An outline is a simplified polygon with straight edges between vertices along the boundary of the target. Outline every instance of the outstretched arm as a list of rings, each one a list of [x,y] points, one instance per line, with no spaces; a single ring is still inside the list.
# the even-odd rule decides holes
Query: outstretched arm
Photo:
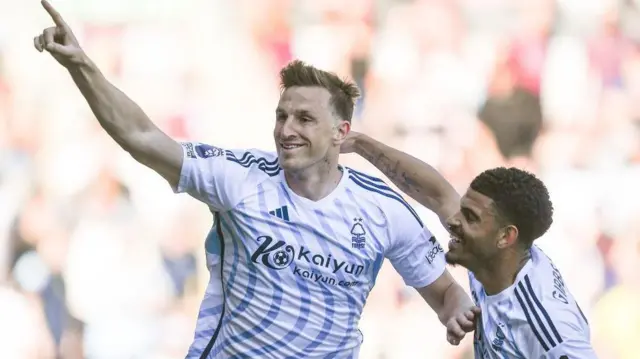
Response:
[[[139,106],[109,82],[84,52],[80,46],[72,31],[59,14],[46,0],[42,0],[42,5],[52,18],[56,26],[45,29],[42,35],[38,36],[34,39],[34,45],[38,51],[47,51],[62,65],[67,69],[76,85],[80,90],[100,124],[113,139],[136,160],[154,170],[164,177],[175,189],[178,185],[183,158],[183,151],[181,145],[169,137],[156,126],[151,121]]]
[[[134,159],[155,171],[165,178],[174,189],[178,185],[183,158],[183,151],[181,146],[158,128],[147,116],[139,106],[126,95],[108,81],[87,57],[83,64],[69,70],[72,78],[86,100],[102,127],[125,151],[129,152]]]
[[[342,147],[342,153],[354,152],[363,157],[379,169],[383,173],[401,190],[409,196],[438,215],[442,222],[455,213],[459,205],[460,196],[446,179],[431,166],[408,154],[381,143],[366,135],[352,131]]]

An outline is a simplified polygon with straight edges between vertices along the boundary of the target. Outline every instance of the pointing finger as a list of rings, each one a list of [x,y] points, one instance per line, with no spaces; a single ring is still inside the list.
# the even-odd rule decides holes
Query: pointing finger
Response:
[[[67,25],[57,10],[46,0],[41,0],[41,3],[44,8],[50,16],[55,24],[60,27],[65,28],[69,27]]]
[[[474,305],[471,309],[472,312],[477,315],[481,315],[481,309],[479,307],[475,306]]]

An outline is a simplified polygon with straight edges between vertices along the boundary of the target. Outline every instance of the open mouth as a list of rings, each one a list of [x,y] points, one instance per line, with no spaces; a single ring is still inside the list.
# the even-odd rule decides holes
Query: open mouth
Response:
[[[462,246],[462,241],[459,237],[454,235],[455,234],[450,234],[450,240],[448,243],[449,250],[453,250]]]
[[[303,144],[285,143],[280,143],[280,147],[284,150],[287,151],[291,151],[300,148],[304,146]]]

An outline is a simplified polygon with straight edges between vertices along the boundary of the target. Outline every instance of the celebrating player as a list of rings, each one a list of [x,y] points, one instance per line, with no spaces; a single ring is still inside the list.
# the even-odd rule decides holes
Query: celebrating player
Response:
[[[282,93],[276,111],[274,134],[277,154],[255,150],[227,150],[196,142],[178,143],[159,130],[137,105],[107,81],[79,46],[70,29],[51,5],[42,1],[56,25],[34,39],[36,49],[48,52],[68,70],[102,126],[117,143],[137,160],[162,175],[177,192],[185,192],[209,205],[216,218],[215,232],[208,240],[218,240],[221,255],[220,274],[212,273],[212,279],[221,278],[224,299],[219,323],[208,333],[196,333],[196,339],[208,335],[207,344],[198,355],[202,358],[356,358],[362,338],[357,326],[364,304],[386,256],[408,285],[415,287],[446,325],[448,340],[456,345],[473,327],[478,310],[446,270],[443,250],[408,204],[381,180],[339,165],[340,146],[348,134],[358,88],[334,75],[296,61],[281,70]]]
[[[465,195],[461,198],[447,181],[432,167],[414,157],[385,145],[365,135],[352,132],[342,146],[342,152],[355,152],[371,162],[408,195],[436,213],[452,234],[446,258],[448,263],[461,265],[469,269],[470,286],[474,300],[482,312],[477,322],[474,341],[476,358],[513,358],[584,359],[596,358],[590,343],[589,325],[580,308],[566,287],[558,270],[551,261],[533,242],[547,231],[552,222],[553,209],[546,186],[532,174],[515,168],[496,168],[483,172],[472,181]]]

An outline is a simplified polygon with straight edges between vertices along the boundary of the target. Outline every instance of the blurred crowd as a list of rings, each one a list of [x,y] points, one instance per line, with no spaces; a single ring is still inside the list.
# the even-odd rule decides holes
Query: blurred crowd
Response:
[[[548,184],[556,210],[552,229],[536,242],[553,259],[590,321],[592,341],[602,359],[637,359],[640,334],[640,183],[640,0],[164,0],[53,0],[85,48],[107,77],[134,99],[160,127],[177,139],[192,139],[224,147],[273,149],[271,134],[278,95],[277,71],[294,57],[353,79],[363,90],[353,127],[436,166],[462,192],[478,172],[499,165],[519,166],[537,174]],[[36,1],[0,0],[0,299],[0,358],[170,359],[183,357],[193,336],[197,309],[209,276],[204,263],[204,239],[212,222],[207,207],[183,195],[175,195],[161,178],[135,162],[103,132],[66,72],[51,57],[34,51],[31,39],[51,23]],[[431,358],[471,359],[471,337],[455,348],[446,343],[444,330],[433,313],[412,289],[406,288],[390,266],[385,266],[369,298],[360,325],[364,335],[362,359]],[[433,214],[416,206],[444,246],[448,237]],[[343,164],[375,172],[371,166],[355,156],[344,156]],[[454,276],[466,286],[466,271],[455,267]]]

